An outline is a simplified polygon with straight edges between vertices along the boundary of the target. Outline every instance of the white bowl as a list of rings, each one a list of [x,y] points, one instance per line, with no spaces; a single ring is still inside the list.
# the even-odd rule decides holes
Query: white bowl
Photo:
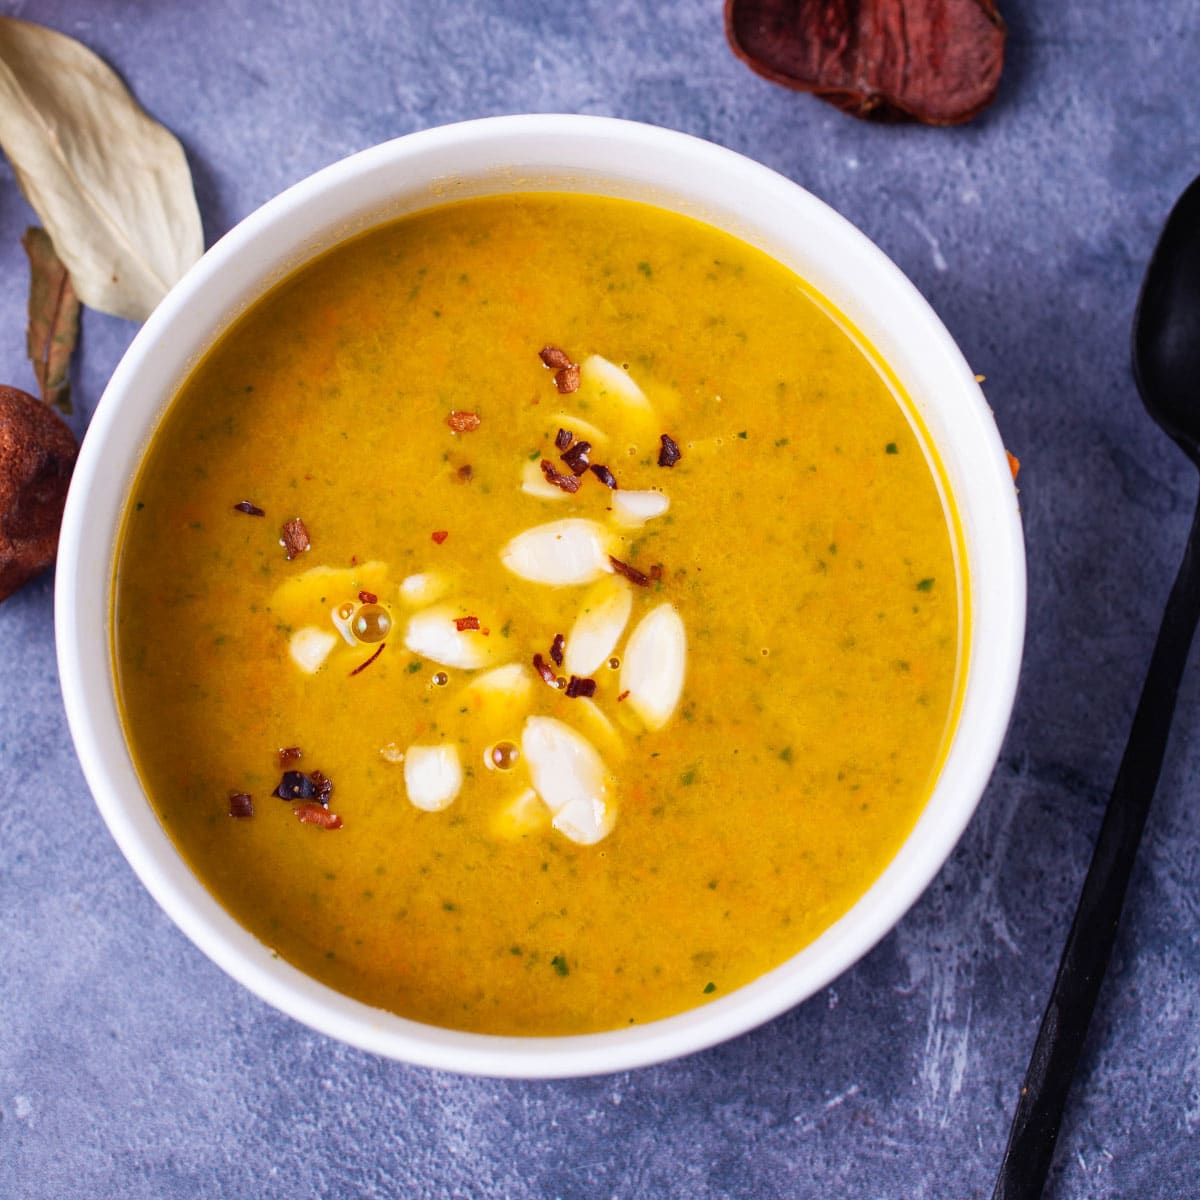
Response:
[[[914,287],[868,239],[811,194],[759,164],[686,135],[632,123],[576,116],[518,116],[475,121],[416,133],[342,160],[296,185],[251,215],[214,246],[162,302],[136,337],[97,407],[75,470],[61,534],[56,593],[58,660],[66,711],[84,772],[111,832],[146,887],[184,932],[221,967],[269,1003],[325,1034],[406,1062],[463,1072],[516,1077],[554,1077],[611,1072],[682,1056],[747,1031],[817,992],[862,956],[901,918],[943,864],[975,809],[999,752],[1014,698],[1023,642],[1025,589],[1023,543],[1009,466],[988,406],[953,339]],[[272,284],[337,241],[385,219],[457,198],[519,190],[571,190],[646,201],[702,219],[758,246],[808,280],[849,317],[894,370],[919,412],[945,468],[964,532],[971,629],[964,700],[953,743],[931,799],[892,862],[852,909],[800,953],[752,983],[701,1008],[642,1026],[583,1036],[525,1038],[472,1034],[423,1025],[367,1006],[324,986],[277,957],[226,913],[185,865],[148,802],[127,749],[118,712],[110,647],[111,581],[121,511],[148,439],[188,370],[228,324]]]

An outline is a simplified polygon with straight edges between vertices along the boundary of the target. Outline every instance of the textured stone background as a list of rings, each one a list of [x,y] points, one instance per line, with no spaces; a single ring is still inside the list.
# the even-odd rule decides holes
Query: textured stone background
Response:
[[[962,130],[868,127],[753,77],[725,48],[719,0],[457,0],[437,5],[401,0],[40,0],[0,0],[0,11],[46,22],[84,40],[118,68],[143,103],[184,141],[210,241],[280,189],[341,156],[397,134],[467,117],[532,110],[611,114],[673,126],[754,156],[830,201],[884,248],[928,296],[980,373],[1008,444],[1019,453],[1030,575],[1029,635],[1019,703],[1000,765],[966,836],[927,894],[879,947],[825,993],[753,1034],[685,1061],[609,1078],[534,1084],[464,1079],[384,1062],[311,1033],[247,995],[186,941],[139,886],[95,813],[65,730],[53,659],[52,578],[40,580],[0,607],[0,1195],[13,1200],[444,1196],[555,1197],[986,1197],[1186,529],[1196,483],[1183,457],[1141,412],[1128,371],[1128,329],[1141,273],[1170,202],[1200,168],[1200,126],[1193,112],[1200,20],[1192,0],[1000,0],[1011,31],[1007,69],[995,108]],[[1171,1198],[1200,1194],[1200,831],[1200,673],[1193,669],[1049,1189],[1049,1196]],[[0,161],[0,380],[31,387],[23,346],[26,269],[17,238],[32,216]],[[134,327],[89,312],[77,380],[81,430]]]

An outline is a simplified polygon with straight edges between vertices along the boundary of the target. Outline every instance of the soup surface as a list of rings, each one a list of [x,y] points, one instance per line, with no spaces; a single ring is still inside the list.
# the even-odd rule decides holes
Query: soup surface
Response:
[[[806,284],[761,253],[698,222],[637,204],[577,195],[531,194],[471,200],[406,218],[345,243],[290,277],[236,322],[192,374],[153,438],[127,508],[115,579],[114,646],[123,714],[138,769],[164,826],[200,879],[242,924],[302,970],[364,1002],[439,1025],[498,1033],[565,1035],[662,1018],[728,993],[799,951],[852,905],[894,855],[930,794],[957,708],[964,618],[954,528],[920,437],[882,369]]]

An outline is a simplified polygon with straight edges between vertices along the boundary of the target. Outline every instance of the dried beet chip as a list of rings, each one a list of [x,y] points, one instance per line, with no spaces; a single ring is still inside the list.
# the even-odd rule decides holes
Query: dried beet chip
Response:
[[[451,412],[447,418],[447,424],[455,433],[463,433],[476,430],[481,425],[481,419],[477,413],[457,410]]]
[[[361,589],[358,594],[359,601],[363,604],[378,604],[378,598],[375,594]]]
[[[650,580],[648,576],[632,566],[610,555],[608,560],[616,573],[622,575],[637,586],[648,587]]]
[[[285,801],[308,800],[316,795],[316,789],[307,775],[298,771],[285,771],[280,783],[272,794]]]
[[[448,536],[448,531],[442,530],[432,532],[431,537],[436,544],[440,545],[444,543]]]
[[[626,700],[631,693],[628,689],[618,694],[617,698],[617,702],[622,702]]]
[[[1006,29],[993,0],[807,0],[726,0],[726,33],[734,53],[760,75],[790,88],[810,92],[852,115],[879,121],[915,120],[932,125],[952,125],[971,119],[990,103],[996,92],[1003,66]]]
[[[564,660],[565,638],[563,634],[557,633],[555,636],[549,652],[551,657],[555,664],[561,666]]]
[[[570,494],[578,492],[582,482],[574,475],[562,475],[549,460],[543,459],[540,464],[541,469],[547,481],[553,485]]]
[[[281,768],[285,768],[290,764],[300,761],[303,756],[301,748],[297,747],[286,747],[278,749],[278,760]]]
[[[569,698],[575,698],[582,697],[589,698],[595,694],[596,690],[595,680],[590,678],[582,678],[572,675],[568,682],[565,695]]]
[[[254,809],[251,795],[243,792],[229,792],[229,817],[241,819],[253,817]]]
[[[540,675],[544,682],[551,686],[557,686],[557,682],[555,673],[551,667],[546,663],[543,657],[540,653],[535,653],[533,657],[532,664],[536,672]]]
[[[343,824],[341,817],[328,811],[321,805],[314,802],[299,805],[293,810],[301,823],[315,825],[324,830],[333,830],[340,829]]]
[[[678,444],[668,434],[664,433],[660,436],[661,447],[657,462],[660,467],[673,467],[682,457]]]
[[[560,428],[557,433],[555,439],[555,447],[560,451],[566,450],[573,439],[573,434],[568,430]]]
[[[539,356],[544,365],[556,371],[571,366],[571,360],[564,350],[554,345],[547,345],[539,352]]]
[[[265,517],[265,511],[248,500],[243,500],[232,506],[235,510],[251,516],[260,517]]]
[[[281,531],[281,543],[284,547],[287,560],[290,561],[310,548],[310,538],[307,530],[301,518],[294,518],[283,525]]]
[[[553,378],[557,389],[560,394],[570,394],[578,390],[581,379],[579,366],[573,363],[558,370]]]
[[[349,673],[349,677],[354,677],[363,671],[373,663],[382,653],[386,647],[386,642],[380,644],[373,654],[366,660],[360,664]]]
[[[607,487],[614,490],[618,489],[617,481],[608,467],[600,464],[592,464],[589,469]]]
[[[592,447],[588,441],[576,441],[568,450],[559,455],[561,459],[576,476],[581,476],[586,472],[590,464],[589,454]]]
[[[480,619],[476,616],[472,615],[455,619],[455,624],[456,628],[459,632],[480,630]]]

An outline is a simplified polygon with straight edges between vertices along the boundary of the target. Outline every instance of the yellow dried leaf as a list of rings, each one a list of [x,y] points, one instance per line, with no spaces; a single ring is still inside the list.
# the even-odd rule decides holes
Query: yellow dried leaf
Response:
[[[28,306],[27,352],[37,379],[42,400],[69,414],[71,410],[69,376],[70,360],[78,337],[80,304],[69,274],[55,251],[52,241],[43,229],[30,227],[22,239],[30,264],[30,286]]]

